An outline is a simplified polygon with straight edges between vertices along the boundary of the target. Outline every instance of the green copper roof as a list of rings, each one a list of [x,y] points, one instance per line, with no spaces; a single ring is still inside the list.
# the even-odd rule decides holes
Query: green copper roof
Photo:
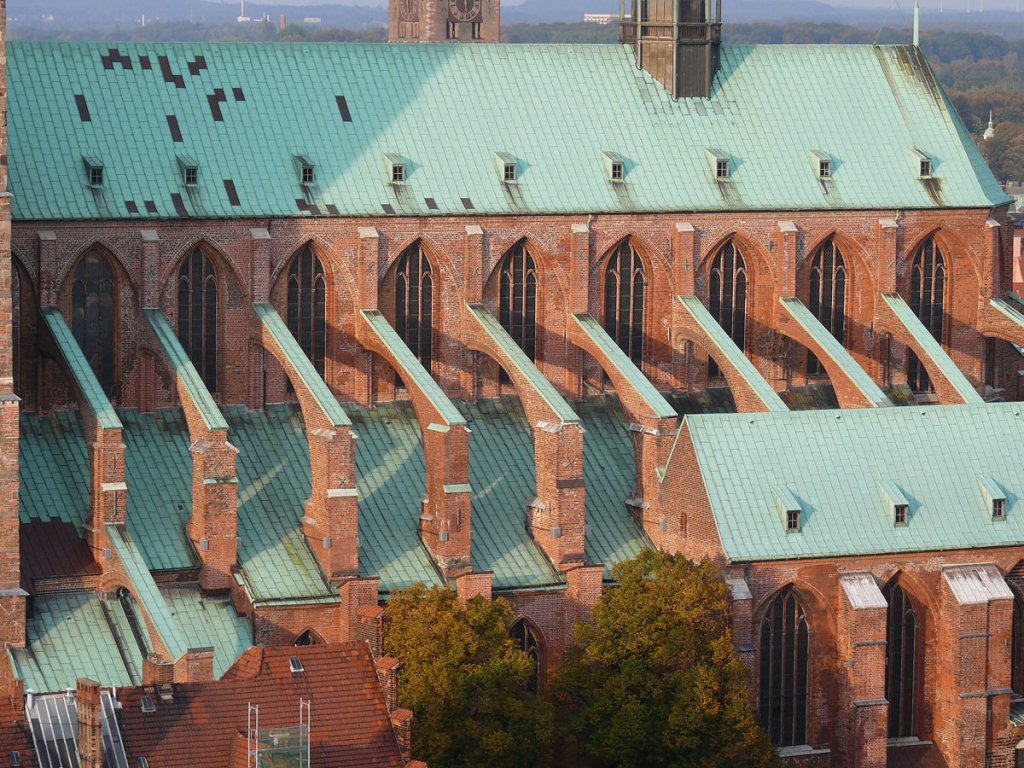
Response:
[[[1020,403],[694,416],[686,418],[726,556],[736,562],[1020,545],[1024,540],[1024,419]],[[787,533],[771,489],[782,488],[798,500],[803,511],[801,532]],[[908,526],[896,526],[879,490],[885,485],[895,488],[910,502]],[[984,478],[1002,489],[1006,498],[1006,520],[995,522],[979,482]],[[685,471],[675,464],[671,471]]]
[[[291,364],[300,378],[333,426],[347,426],[351,424],[344,410],[312,363],[302,350],[298,342],[270,303],[257,303],[252,306],[262,322]]]
[[[819,210],[961,207],[988,208],[1008,201],[918,50],[905,46],[724,46],[712,98],[672,100],[664,89],[636,66],[631,48],[609,45],[301,44],[25,43],[8,45],[10,178],[15,220],[333,215],[351,216],[633,212],[638,211]],[[730,180],[716,182],[708,151],[711,147],[731,159]],[[510,155],[518,165],[517,183],[504,184],[494,154]],[[935,182],[921,181],[914,148],[933,158]],[[605,152],[625,158],[625,181],[613,184]],[[93,189],[86,178],[88,162],[103,164],[104,184]],[[301,157],[315,165],[316,185],[300,185]],[[391,185],[391,156],[405,164],[406,183]],[[815,152],[832,158],[832,177],[821,182]],[[183,185],[183,164],[198,164],[198,185]]]
[[[994,298],[990,300],[991,306],[997,310],[1017,325],[1024,329],[1024,306],[1020,303],[1019,299],[1008,300],[999,298]]]
[[[238,556],[243,578],[255,601],[284,600],[299,598],[332,598],[337,595],[327,582],[305,539],[301,523],[305,502],[311,491],[310,458],[302,416],[297,407],[271,406],[264,412],[250,412],[242,406],[231,406],[225,409],[232,442],[239,450],[237,466],[239,480],[238,497],[238,534],[240,538]]]
[[[20,418],[19,495],[20,521],[25,524],[35,519],[44,521],[59,520],[73,524],[81,534],[90,508],[90,483],[88,452],[77,412],[67,411],[44,417],[23,413]]]
[[[610,336],[596,319],[588,313],[574,313],[571,317],[577,325],[605,355],[621,376],[625,378],[644,401],[650,415],[659,418],[671,418],[677,415],[673,408],[630,358]]]
[[[881,389],[861,366],[853,358],[841,343],[818,320],[802,302],[798,297],[780,297],[779,302],[801,328],[825,349],[832,361],[839,365],[865,398],[869,400],[875,407],[890,407],[892,403]]]
[[[467,310],[477,321],[481,329],[505,355],[511,363],[527,380],[563,424],[578,423],[579,418],[567,401],[562,397],[495,317],[481,305],[467,305]]]
[[[967,378],[944,350],[940,342],[936,340],[901,296],[894,294],[883,294],[881,298],[896,316],[902,325],[924,350],[941,373],[956,390],[966,403],[971,404],[983,403],[984,399],[978,393]]]
[[[133,634],[132,628],[121,602],[115,599],[102,601],[93,591],[37,595],[33,600],[33,611],[27,623],[28,648],[11,650],[15,674],[25,681],[25,688],[40,692],[53,692],[74,688],[79,677],[87,677],[107,686],[140,685],[143,652]]]
[[[112,406],[95,374],[59,310],[54,308],[42,308],[40,312],[66,364],[75,386],[86,402],[81,405],[88,407],[94,413],[99,425],[106,429],[120,429],[121,425]]]
[[[688,310],[693,320],[716,346],[716,351],[730,361],[739,374],[767,408],[774,411],[784,411],[788,408],[778,394],[760,374],[744,353],[729,336],[708,311],[697,296],[677,296],[678,301]]]
[[[196,409],[203,419],[207,429],[213,431],[227,430],[227,424],[213,398],[163,312],[156,309],[145,309],[144,314],[160,345],[168,359],[178,381],[184,386]]]
[[[172,615],[190,649],[214,647],[214,674],[217,679],[252,645],[252,627],[246,618],[237,614],[229,599],[204,597],[198,587],[164,587],[161,592]]]
[[[464,425],[465,421],[458,409],[446,395],[431,375],[403,341],[380,311],[363,310],[361,315],[372,331],[386,348],[394,354],[400,364],[401,374],[409,383],[413,383],[426,397],[448,426]]]
[[[123,528],[107,524],[106,531],[113,548],[120,559],[135,596],[144,608],[152,623],[153,628],[166,648],[170,657],[168,661],[175,662],[182,658],[188,650],[183,637],[167,605],[137,547]]]

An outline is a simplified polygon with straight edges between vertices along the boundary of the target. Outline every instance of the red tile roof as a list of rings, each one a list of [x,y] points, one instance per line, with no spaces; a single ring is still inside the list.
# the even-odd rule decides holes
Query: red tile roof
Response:
[[[37,768],[38,764],[36,760],[28,724],[26,722],[23,709],[15,708],[13,700],[7,696],[0,696],[0,765],[9,766],[10,753],[18,752],[21,757],[23,768]]]
[[[164,701],[152,686],[120,690],[118,697],[124,706],[118,716],[129,761],[131,765],[144,756],[151,768],[223,768],[232,764],[233,745],[247,733],[248,704],[259,705],[260,729],[292,727],[299,725],[299,700],[311,701],[311,765],[321,768],[403,768],[403,763],[369,649],[364,642],[333,645],[267,649],[251,647],[219,681],[173,685],[173,701]],[[157,711],[142,713],[141,697],[150,696]],[[289,660],[294,656],[302,662],[303,672],[291,673]]]

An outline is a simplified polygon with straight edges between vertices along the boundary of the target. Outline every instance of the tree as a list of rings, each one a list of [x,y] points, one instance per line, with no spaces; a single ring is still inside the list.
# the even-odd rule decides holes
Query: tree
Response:
[[[599,765],[626,768],[734,768],[763,768],[780,765],[776,752],[758,725],[748,697],[747,672],[733,650],[728,620],[729,593],[718,568],[709,563],[696,565],[682,557],[647,551],[613,569],[619,587],[606,591],[588,621],[578,625],[556,687],[559,721],[576,749]]]
[[[551,705],[525,690],[534,670],[532,658],[514,645],[508,635],[508,625],[514,614],[511,605],[503,599],[488,601],[478,597],[463,605],[454,592],[445,588],[429,589],[420,585],[393,593],[388,602],[388,618],[384,638],[386,652],[400,660],[399,705],[413,711],[413,754],[431,765],[449,768],[524,768],[542,763],[541,754],[550,740],[552,717]]]

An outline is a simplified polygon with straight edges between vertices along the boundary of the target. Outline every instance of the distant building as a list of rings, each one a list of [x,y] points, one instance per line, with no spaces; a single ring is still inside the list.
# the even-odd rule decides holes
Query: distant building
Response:
[[[618,19],[617,14],[603,13],[585,13],[583,17],[584,23],[591,23],[601,25],[609,25]]]

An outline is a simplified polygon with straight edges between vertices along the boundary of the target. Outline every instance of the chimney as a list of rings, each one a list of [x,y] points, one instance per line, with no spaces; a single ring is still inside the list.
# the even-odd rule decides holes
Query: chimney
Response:
[[[91,680],[79,678],[77,683],[78,743],[79,760],[81,768],[103,768],[102,743],[102,723],[101,690],[100,684]]]
[[[721,0],[666,0],[657,3],[644,0],[633,0],[632,11],[627,16],[623,0],[621,6],[621,42],[633,44],[636,53],[637,65],[653,76],[676,98],[710,98],[713,82],[720,64],[721,28]]]
[[[287,19],[285,14],[281,14],[279,22],[280,30],[283,31],[287,28]]]

